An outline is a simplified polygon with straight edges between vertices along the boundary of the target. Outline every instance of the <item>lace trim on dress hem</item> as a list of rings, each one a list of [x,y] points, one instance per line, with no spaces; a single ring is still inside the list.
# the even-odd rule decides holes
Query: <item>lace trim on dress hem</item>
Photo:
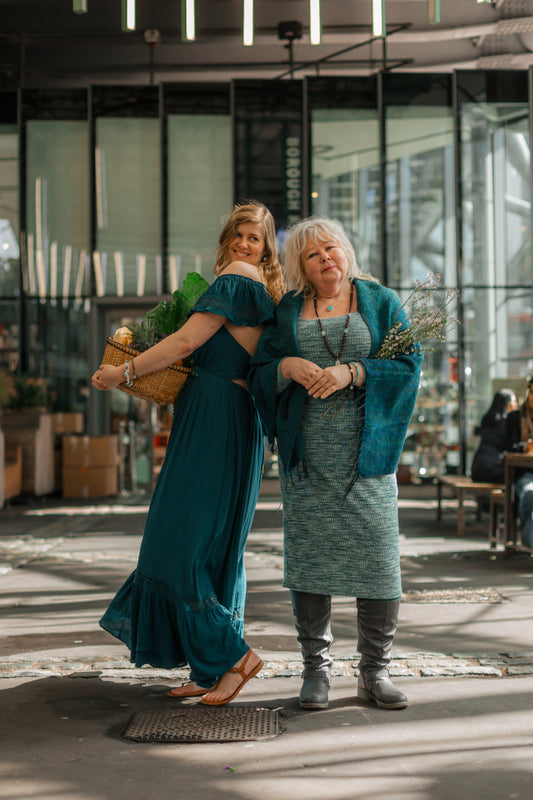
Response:
[[[201,600],[186,600],[178,595],[173,589],[163,582],[146,574],[142,573],[137,570],[135,577],[135,583],[138,584],[142,583],[144,587],[161,595],[170,601],[180,606],[182,611],[190,613],[199,613],[204,611],[221,605],[215,595],[210,595]],[[233,620],[240,620],[244,618],[244,608],[229,609]]]

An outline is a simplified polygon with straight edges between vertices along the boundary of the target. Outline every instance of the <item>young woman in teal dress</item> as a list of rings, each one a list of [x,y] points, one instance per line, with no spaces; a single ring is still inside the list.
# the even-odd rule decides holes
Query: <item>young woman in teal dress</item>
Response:
[[[333,220],[312,217],[295,225],[286,239],[284,265],[291,290],[283,297],[276,311],[276,322],[265,329],[253,359],[248,381],[271,440],[277,440],[281,464],[280,473],[284,514],[285,584],[291,591],[297,633],[305,665],[299,705],[307,709],[327,708],[331,669],[331,594],[356,597],[360,657],[357,695],[384,708],[404,708],[408,698],[392,684],[387,670],[398,617],[401,593],[396,468],[417,395],[422,356],[418,346],[394,358],[374,357],[392,324],[406,319],[398,295],[359,270],[352,247],[341,226]]]
[[[99,624],[130,647],[132,661],[138,666],[145,664],[168,669],[189,665],[190,681],[168,692],[173,697],[202,696],[201,703],[217,706],[229,702],[262,667],[260,657],[244,642],[243,625],[246,585],[243,554],[259,491],[264,447],[262,428],[253,400],[246,387],[246,374],[264,325],[273,318],[275,307],[285,289],[277,254],[274,220],[267,208],[258,202],[237,206],[220,235],[214,281],[197,302],[186,324],[178,331],[132,360],[136,377],[157,371],[192,354],[195,374],[189,378],[177,401],[166,457],[150,505],[136,569],[114,598]],[[102,365],[92,378],[93,386],[101,390],[113,389],[125,380],[123,366]]]

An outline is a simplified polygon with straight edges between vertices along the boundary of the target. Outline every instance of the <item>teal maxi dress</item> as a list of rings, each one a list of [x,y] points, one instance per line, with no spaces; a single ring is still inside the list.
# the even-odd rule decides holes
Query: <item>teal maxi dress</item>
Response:
[[[137,566],[110,604],[99,624],[129,647],[132,663],[171,669],[189,664],[191,680],[208,689],[248,651],[243,634],[246,582],[243,558],[246,540],[251,525],[260,486],[264,447],[262,426],[251,394],[232,380],[246,378],[251,357],[224,326],[193,354],[195,371],[178,397],[165,460],[150,505]],[[192,312],[209,312],[222,315],[235,325],[256,326],[274,317],[274,305],[263,284],[242,276],[221,274],[199,299]]]

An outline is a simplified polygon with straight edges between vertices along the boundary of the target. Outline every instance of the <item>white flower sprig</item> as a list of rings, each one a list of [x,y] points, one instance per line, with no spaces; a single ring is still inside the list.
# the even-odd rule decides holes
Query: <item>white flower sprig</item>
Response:
[[[394,322],[385,337],[374,357],[382,359],[393,359],[400,355],[412,353],[418,343],[425,350],[434,349],[423,345],[429,341],[445,341],[446,333],[454,324],[458,324],[457,318],[449,316],[449,305],[459,297],[459,291],[453,288],[443,289],[440,276],[436,274],[431,274],[422,282],[417,280],[412,291],[399,310],[405,309],[408,318],[402,321]]]

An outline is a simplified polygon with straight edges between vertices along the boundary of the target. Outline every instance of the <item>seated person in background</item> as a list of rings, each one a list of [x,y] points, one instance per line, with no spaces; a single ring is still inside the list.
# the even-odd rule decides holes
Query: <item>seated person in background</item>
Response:
[[[512,452],[523,452],[532,454],[532,468],[523,471],[516,480],[515,489],[518,502],[518,513],[522,545],[528,548],[533,548],[533,378],[529,378],[527,394],[523,403],[518,410],[511,412],[506,420],[507,440],[507,451]]]
[[[509,413],[515,411],[519,407],[514,392],[509,389],[502,389],[495,394],[490,408],[484,415],[480,425],[475,430],[475,434],[482,436],[473,460],[471,474],[473,480],[477,482],[504,483],[504,465],[507,442],[506,422]]]

